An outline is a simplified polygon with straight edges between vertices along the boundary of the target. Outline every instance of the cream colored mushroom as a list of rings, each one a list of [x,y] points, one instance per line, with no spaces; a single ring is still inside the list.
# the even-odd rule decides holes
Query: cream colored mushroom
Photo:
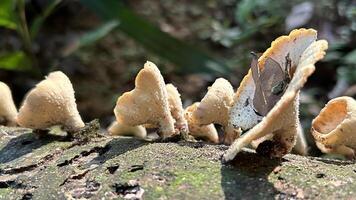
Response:
[[[151,62],[146,62],[143,69],[138,74],[135,81],[135,87],[132,91],[124,93],[123,95],[118,98],[114,111],[117,121],[121,124],[129,126],[136,126],[146,124],[150,124],[159,127],[159,134],[164,138],[172,136],[176,134],[174,126],[174,121],[169,108],[168,96],[163,77],[156,65]]]
[[[220,78],[214,82],[212,86],[208,88],[208,92],[207,93],[198,105],[196,109],[192,114],[192,119],[196,124],[203,125],[208,125],[214,123],[222,125],[224,129],[225,133],[225,143],[231,144],[239,135],[238,131],[234,131],[234,129],[230,126],[228,118],[229,118],[229,110],[233,101],[234,92],[233,88],[229,82],[226,79]]]
[[[199,103],[195,103],[185,109],[185,113],[184,115],[188,122],[189,130],[189,134],[196,138],[202,138],[214,143],[219,143],[219,139],[217,131],[214,125],[214,124],[211,123],[206,125],[199,125],[194,122],[196,121],[192,119],[192,114],[195,112],[199,105]]]
[[[55,125],[62,125],[65,130],[71,133],[78,131],[85,126],[79,114],[75,100],[74,91],[71,83],[68,77],[64,73],[57,71],[49,74],[46,79],[37,84],[35,88],[30,91],[25,98],[25,99],[17,117],[17,122],[20,126],[35,129],[45,129]]]
[[[329,153],[340,154],[345,156],[350,159],[355,159],[356,157],[355,150],[356,152],[356,102],[354,98],[343,96],[345,97],[340,97],[330,100],[326,105],[321,111],[319,115],[313,120],[312,125],[311,132],[315,139],[317,145],[320,150],[325,153]]]
[[[4,83],[2,82],[0,82],[0,125],[15,126],[16,124],[16,122],[17,110],[13,100],[10,88]]]
[[[271,157],[281,157],[290,151],[295,144],[298,131],[299,121],[299,91],[303,86],[310,75],[314,72],[315,68],[314,63],[324,57],[327,46],[327,42],[323,40],[316,41],[317,37],[317,32],[312,29],[299,29],[293,31],[287,36],[280,37],[273,41],[270,48],[258,59],[258,67],[260,71],[264,69],[266,60],[270,57],[282,66],[286,65],[288,60],[285,58],[289,57],[291,62],[291,66],[295,68],[293,76],[286,89],[280,99],[270,111],[265,116],[261,116],[256,113],[252,104],[256,87],[253,79],[251,69],[245,77],[235,95],[233,106],[230,110],[230,123],[235,127],[239,127],[243,130],[251,129],[235,141],[230,147],[223,157],[225,161],[232,160],[241,149],[249,144],[253,141],[264,137],[269,134],[273,134],[272,141],[268,144],[270,147],[267,153]],[[263,147],[264,141],[259,146]]]
[[[141,125],[137,126],[129,126],[121,124],[120,124],[116,121],[115,121],[109,126],[108,131],[111,135],[126,136],[133,136],[139,138],[145,138],[147,135],[146,129],[142,126]]]
[[[167,83],[166,88],[168,95],[168,99],[170,111],[172,116],[175,120],[175,128],[178,129],[179,132],[184,133],[189,133],[187,121],[184,116],[184,110],[182,105],[182,101],[179,93],[176,87],[172,84],[168,84]]]

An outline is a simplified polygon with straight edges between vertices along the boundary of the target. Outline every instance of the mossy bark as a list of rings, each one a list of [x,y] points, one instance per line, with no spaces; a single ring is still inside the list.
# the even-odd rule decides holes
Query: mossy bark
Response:
[[[0,127],[0,199],[71,199],[75,198],[100,199],[128,198],[163,199],[263,199],[292,197],[302,199],[306,198],[329,199],[347,198],[351,199],[356,196],[356,163],[292,155],[288,155],[281,159],[270,159],[259,156],[252,152],[247,150],[239,154],[233,162],[228,164],[221,163],[221,156],[227,147],[220,145],[211,145],[203,143],[189,143],[185,142],[171,143],[156,143],[130,138],[119,138],[105,137],[97,138],[86,144],[78,144],[74,142],[64,140],[61,136],[52,135],[38,139],[32,131],[27,129]]]

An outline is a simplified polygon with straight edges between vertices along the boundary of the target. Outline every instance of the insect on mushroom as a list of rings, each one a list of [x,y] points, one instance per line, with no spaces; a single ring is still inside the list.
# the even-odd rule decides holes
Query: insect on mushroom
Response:
[[[258,66],[258,60],[259,56],[255,53],[251,52],[253,59],[251,65],[252,76],[256,86],[256,88],[253,99],[253,105],[256,113],[262,116],[266,116],[267,114],[273,107],[278,101],[284,93],[288,85],[292,78],[292,71],[291,60],[288,52],[285,58],[286,64],[284,70],[279,63],[272,58],[268,57],[265,62],[265,66],[261,72]]]

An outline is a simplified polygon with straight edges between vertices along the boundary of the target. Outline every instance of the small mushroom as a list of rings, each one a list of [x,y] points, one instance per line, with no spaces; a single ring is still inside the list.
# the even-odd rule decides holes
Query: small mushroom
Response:
[[[340,154],[350,159],[355,159],[356,143],[356,100],[350,97],[343,96],[330,100],[326,105],[321,111],[319,115],[313,120],[312,125],[311,131],[316,141],[317,146],[322,152],[327,153],[331,153]]]
[[[55,125],[62,125],[64,129],[70,133],[73,133],[78,131],[85,126],[79,114],[75,100],[74,91],[71,83],[68,77],[64,73],[57,71],[49,74],[46,79],[37,84],[35,88],[30,91],[25,98],[25,99],[17,117],[17,122],[20,126],[35,129],[45,129]]]
[[[172,136],[176,134],[174,126],[174,120],[171,114],[169,106],[168,95],[163,78],[159,70],[154,63],[147,61],[142,70],[138,74],[135,81],[135,87],[132,91],[124,93],[123,95],[118,98],[114,112],[118,123],[130,126],[136,126],[146,124],[150,124],[159,127],[159,134],[164,138]]]
[[[184,111],[181,98],[179,93],[176,87],[172,84],[168,84],[167,83],[166,88],[168,95],[168,99],[170,111],[172,116],[175,120],[175,128],[178,129],[179,132],[183,133],[188,133],[188,126],[187,121],[184,116]]]
[[[141,125],[137,126],[129,126],[121,124],[120,124],[116,121],[115,121],[109,126],[108,131],[111,135],[128,136],[133,136],[139,138],[145,138],[147,135],[146,129],[142,126]]]
[[[189,134],[196,138],[202,138],[214,143],[219,143],[219,139],[217,131],[214,125],[214,124],[211,123],[206,125],[199,125],[194,122],[196,121],[192,119],[192,114],[195,112],[199,105],[199,103],[195,103],[185,109],[185,113],[184,115],[188,122],[189,130]]]
[[[192,114],[192,119],[196,124],[203,125],[208,125],[214,123],[222,125],[224,129],[225,133],[225,143],[231,144],[239,135],[229,124],[229,110],[233,101],[234,92],[233,88],[229,82],[226,79],[220,78],[214,82],[212,86],[208,88],[208,92],[197,106],[196,110]]]
[[[285,66],[290,65],[292,75],[291,80],[287,83],[285,88],[281,93],[274,106],[269,110],[265,116],[257,112],[254,103],[254,95],[256,95],[256,84],[253,78],[251,70],[245,77],[235,95],[233,106],[230,110],[230,123],[235,127],[239,127],[243,130],[251,129],[232,144],[224,156],[225,161],[232,160],[241,149],[249,144],[253,141],[266,136],[272,133],[272,139],[261,143],[257,149],[263,149],[265,154],[271,157],[281,157],[291,151],[296,142],[296,137],[298,133],[299,119],[299,92],[309,77],[315,70],[314,64],[319,60],[323,58],[328,45],[325,40],[316,41],[317,37],[316,31],[312,29],[298,29],[292,31],[289,35],[280,37],[273,41],[270,48],[258,59],[258,71],[268,70],[269,65],[265,64],[267,61],[272,59],[281,66]],[[264,108],[269,108],[268,104]],[[274,92],[273,91],[264,91],[266,92]]]
[[[10,88],[4,83],[2,82],[0,82],[0,125],[12,126],[16,126],[16,122],[17,110],[13,100]]]

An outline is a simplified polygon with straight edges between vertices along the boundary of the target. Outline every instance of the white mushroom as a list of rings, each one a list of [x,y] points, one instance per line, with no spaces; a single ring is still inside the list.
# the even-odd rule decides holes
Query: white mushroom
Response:
[[[198,105],[196,109],[192,114],[192,119],[196,124],[203,125],[208,125],[214,123],[222,125],[224,129],[225,133],[225,143],[231,144],[239,135],[239,131],[234,131],[234,129],[230,126],[229,121],[229,110],[233,101],[234,91],[232,86],[227,80],[222,78],[218,78],[213,84],[212,86],[208,88],[208,92],[207,93]]]
[[[188,126],[187,121],[184,116],[184,111],[181,98],[179,93],[176,87],[172,84],[168,84],[167,83],[166,88],[168,95],[168,99],[170,111],[172,116],[175,120],[175,128],[180,132],[188,133]]]
[[[292,31],[288,36],[280,37],[273,41],[270,48],[258,59],[258,69],[261,73],[265,70],[269,70],[270,65],[264,65],[267,61],[272,59],[281,66],[286,66],[290,64],[293,70],[291,79],[288,85],[279,98],[274,106],[267,112],[266,116],[261,116],[257,113],[253,104],[254,97],[256,90],[256,86],[253,79],[251,69],[245,77],[237,91],[232,109],[230,111],[230,123],[235,127],[239,127],[243,130],[251,129],[232,144],[224,156],[224,161],[232,160],[241,149],[249,144],[253,141],[264,137],[269,134],[273,135],[272,140],[267,143],[262,142],[259,146],[262,149],[267,150],[266,154],[273,157],[281,157],[290,151],[295,144],[298,131],[299,121],[299,91],[303,86],[310,75],[314,72],[315,68],[314,63],[324,57],[327,46],[327,42],[323,40],[316,41],[317,37],[316,31],[312,29],[300,29]],[[265,149],[264,144],[270,147]]]
[[[340,97],[330,100],[326,105],[321,111],[319,115],[313,120],[311,130],[314,137],[317,145],[320,150],[325,153],[331,153],[340,154],[345,156],[350,159],[355,159],[356,157],[355,150],[356,152],[356,102],[354,98],[343,96],[345,97]]]
[[[121,124],[120,124],[116,121],[115,121],[109,126],[108,131],[111,135],[128,136],[133,136],[139,138],[145,138],[147,135],[146,129],[142,126],[129,126]]]
[[[74,91],[71,83],[68,77],[63,73],[59,71],[50,73],[46,79],[37,84],[35,88],[30,91],[25,98],[25,99],[17,117],[17,122],[20,126],[35,129],[45,129],[55,125],[62,125],[64,129],[69,132],[76,132],[85,126],[79,114],[75,100]]]
[[[174,120],[170,111],[167,92],[164,80],[158,68],[151,62],[146,62],[143,69],[138,74],[135,81],[135,87],[132,91],[124,93],[123,95],[118,98],[114,111],[117,121],[121,124],[129,126],[136,126],[146,124],[150,124],[159,127],[159,132],[163,138],[169,137],[175,135]]]
[[[219,140],[218,133],[214,125],[215,124],[200,125],[196,124],[194,120],[192,118],[192,113],[194,113],[199,105],[199,103],[195,103],[190,106],[186,108],[185,113],[185,118],[187,119],[189,127],[189,134],[196,138],[202,138],[214,143],[219,143]]]
[[[2,82],[0,82],[0,123],[1,125],[14,126],[16,125],[16,122],[17,110],[13,100],[10,88],[4,83]]]

